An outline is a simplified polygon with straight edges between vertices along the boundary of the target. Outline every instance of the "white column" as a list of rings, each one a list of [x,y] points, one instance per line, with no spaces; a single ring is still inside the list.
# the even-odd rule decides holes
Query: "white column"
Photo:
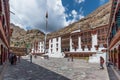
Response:
[[[56,38],[53,38],[53,53],[57,52],[56,51]]]
[[[49,41],[49,52],[47,53],[51,53],[51,38]]]
[[[61,37],[59,37],[59,49],[58,47],[60,53],[61,51]]]
[[[41,52],[41,42],[39,42],[39,52]]]
[[[82,51],[81,44],[81,36],[79,36],[78,39],[78,51]]]
[[[97,39],[97,34],[92,34],[92,46],[91,51],[96,51],[95,46],[96,45],[98,45],[97,42],[98,44]]]
[[[70,35],[70,53],[72,50],[72,39]]]
[[[41,43],[43,47],[42,48],[43,53],[44,51],[44,41]]]
[[[61,37],[58,37],[58,42],[56,39],[57,44],[56,44],[56,48],[58,48],[58,51],[55,51],[60,53],[61,51]],[[58,47],[57,45],[58,44]]]
[[[88,52],[88,48],[86,44],[84,50],[86,52]]]

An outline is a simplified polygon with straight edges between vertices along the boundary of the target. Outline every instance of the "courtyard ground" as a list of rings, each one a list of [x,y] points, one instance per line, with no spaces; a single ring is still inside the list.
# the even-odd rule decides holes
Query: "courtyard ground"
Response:
[[[5,79],[3,80],[109,80],[109,78],[106,67],[105,68],[104,70],[100,70],[99,68],[99,64],[95,63],[88,63],[84,60],[78,59],[74,59],[73,63],[72,61],[68,61],[67,58],[50,58],[49,60],[41,58],[42,57],[33,58],[33,62],[31,64],[29,59],[30,58],[26,56],[22,58],[20,63],[17,63],[17,65],[11,65],[9,64],[3,78]]]

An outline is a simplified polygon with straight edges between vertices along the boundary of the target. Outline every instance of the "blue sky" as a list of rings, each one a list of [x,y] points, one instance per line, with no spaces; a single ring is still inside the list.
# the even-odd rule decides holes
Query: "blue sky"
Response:
[[[108,2],[110,0],[29,0],[29,2],[26,0],[10,0],[10,10],[15,13],[15,15],[11,14],[11,23],[13,23],[18,26],[26,30],[31,29],[38,29],[44,32],[52,32],[60,29],[66,27],[66,26],[79,20],[82,18],[83,18],[95,10],[99,7]],[[46,24],[46,20],[45,16],[47,11],[48,13],[48,24],[47,31],[45,31]]]
[[[99,7],[108,2],[110,0],[62,0],[62,3],[66,10],[65,13],[67,14],[71,14],[72,10],[74,10],[79,14],[83,14],[81,15],[86,16],[95,10]],[[70,16],[70,17],[67,18],[67,20],[72,19],[74,18]],[[79,3],[79,1],[80,1],[80,2]],[[78,18],[78,20],[79,20],[79,19]]]

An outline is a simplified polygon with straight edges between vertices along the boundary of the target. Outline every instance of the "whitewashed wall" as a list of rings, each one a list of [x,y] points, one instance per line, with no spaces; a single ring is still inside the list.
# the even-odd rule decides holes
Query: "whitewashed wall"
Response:
[[[49,42],[49,50],[47,54],[50,56],[48,57],[64,57],[63,53],[61,51],[61,37],[57,37],[57,38],[50,39]],[[58,46],[57,45],[58,43]],[[58,51],[57,49],[58,48]],[[51,50],[52,50],[52,51],[51,52]]]
[[[73,42],[72,44],[72,38],[70,36],[70,52],[97,52],[96,51],[95,45],[98,45],[97,38],[97,34],[93,34],[95,35],[92,35],[92,47],[90,51],[87,46],[85,47],[84,51],[82,50],[81,45],[81,36],[78,37],[78,49],[75,51],[75,50],[72,46]]]

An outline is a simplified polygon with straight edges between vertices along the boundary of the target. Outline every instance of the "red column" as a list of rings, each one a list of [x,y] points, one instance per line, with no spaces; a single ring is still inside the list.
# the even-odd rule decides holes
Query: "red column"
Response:
[[[113,59],[114,55],[112,54],[114,54],[112,50],[111,53],[111,59],[113,64]]]
[[[5,63],[7,59],[7,51],[5,47]]]
[[[115,54],[113,49],[112,51],[112,60],[114,66],[115,64]]]
[[[1,45],[0,44],[1,48],[1,52],[0,53],[1,53],[0,58],[0,64],[2,64],[2,58],[3,52],[2,54],[3,50],[2,48],[4,47]]]
[[[111,60],[111,51],[109,51],[108,55],[109,53],[109,60]]]
[[[115,47],[114,52],[114,65],[117,66],[117,58],[118,54],[117,56],[117,51]]]
[[[4,52],[3,50],[3,62],[5,62],[5,48],[3,48]]]
[[[113,57],[113,63],[115,67],[115,52],[113,50],[113,55],[114,59]]]
[[[112,62],[112,52],[110,50],[110,59]]]
[[[118,51],[118,69],[120,69],[120,45],[119,45],[118,49],[117,53]]]
[[[2,52],[1,50],[2,56],[2,65],[4,61],[4,49],[2,45]]]

